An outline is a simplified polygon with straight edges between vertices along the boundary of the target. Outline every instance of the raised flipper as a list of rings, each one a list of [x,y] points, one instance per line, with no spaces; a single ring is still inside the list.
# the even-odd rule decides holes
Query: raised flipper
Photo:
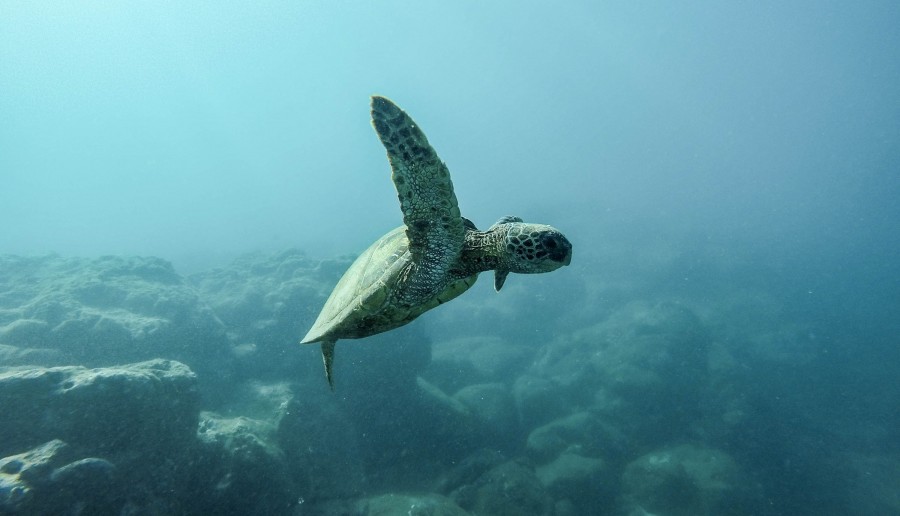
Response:
[[[466,229],[459,210],[448,169],[428,142],[424,134],[409,116],[385,97],[372,96],[372,123],[387,152],[392,169],[392,179],[397,190],[414,267],[410,273],[415,276],[405,283],[410,287],[399,294],[404,303],[419,304],[437,294],[446,286],[447,272],[459,257],[464,243]]]

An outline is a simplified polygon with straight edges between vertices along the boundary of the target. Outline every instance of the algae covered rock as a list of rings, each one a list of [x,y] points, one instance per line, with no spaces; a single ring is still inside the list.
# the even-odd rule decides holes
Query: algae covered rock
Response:
[[[519,434],[518,418],[513,400],[508,388],[503,383],[473,384],[460,390],[452,397],[467,409],[468,413],[472,414],[480,427],[479,432],[485,445],[493,445],[501,448],[511,446],[515,441],[510,438]]]
[[[459,488],[476,482],[480,477],[493,468],[508,461],[505,455],[493,449],[481,448],[467,456],[451,467],[444,470],[437,482],[438,491],[445,494],[452,492]]]
[[[74,460],[73,450],[60,440],[52,440],[27,451],[0,459],[0,514],[65,514],[73,507],[79,507],[86,513],[105,513],[110,505],[122,494],[116,491],[123,487],[117,483],[116,467],[105,459],[90,457]]]
[[[723,451],[691,445],[682,445],[663,449],[644,455],[628,465],[622,477],[623,500],[627,507],[651,513],[684,516],[703,514],[740,514],[743,509],[741,503],[746,494],[740,470],[734,460]]]
[[[587,412],[579,412],[558,419],[533,430],[527,438],[526,449],[529,456],[539,463],[544,463],[553,460],[566,450],[576,450],[581,454],[594,457],[620,457],[627,447],[628,440],[626,436],[594,414]]]
[[[475,514],[489,514],[497,516],[535,516],[551,514],[553,501],[536,475],[533,468],[524,461],[509,461],[493,468],[479,477],[474,483],[458,488],[450,496],[458,505]]]
[[[58,350],[43,348],[23,348],[15,346],[0,344],[0,367],[7,366],[38,365],[39,364],[44,366],[57,365],[64,365],[64,361],[61,356]]]
[[[325,499],[358,497],[367,486],[364,463],[359,459],[363,454],[360,448],[359,433],[351,418],[326,397],[304,397],[298,396],[291,399],[284,407],[276,427],[276,438],[284,456],[288,472],[296,484],[299,498],[314,502]]]
[[[421,516],[465,516],[469,514],[450,499],[438,494],[429,493],[425,494],[387,494],[364,499],[357,502],[355,506],[356,514],[360,516],[391,516],[398,515]]]
[[[697,316],[688,308],[672,303],[632,303],[600,323],[559,338],[554,344],[545,347],[529,374],[552,381],[572,406],[588,406],[634,437],[650,443],[661,443],[686,433],[700,413],[701,395],[707,376],[707,356],[711,338]]]
[[[283,454],[274,439],[275,429],[270,422],[257,420],[241,416],[233,417],[224,417],[214,413],[203,412],[197,434],[202,446],[199,459],[204,481],[198,484],[198,505],[202,510],[217,514],[288,514],[297,501],[295,486],[286,466]]]
[[[97,369],[74,366],[44,368],[36,367],[10,369],[0,372],[0,413],[4,414],[4,424],[0,426],[0,453],[8,453],[54,439],[61,439],[77,449],[97,453],[115,453],[129,449],[145,447],[159,449],[177,447],[192,440],[196,426],[199,401],[194,373],[184,364],[167,360],[152,360],[147,362]]]
[[[536,347],[508,341],[497,336],[486,335],[447,339],[439,339],[432,345],[431,363],[423,374],[429,381],[438,385],[447,392],[455,392],[469,384],[487,382],[500,382],[511,383],[517,373],[525,369],[526,365],[534,356]]]
[[[33,258],[10,256],[0,256],[0,283],[6,284],[8,289],[0,298],[0,343],[25,348],[48,348],[58,350],[68,361],[88,366],[103,366],[164,356],[190,363],[200,368],[221,358],[226,347],[224,328],[208,306],[202,302],[193,288],[185,284],[169,262],[156,258],[108,256],[94,259],[66,258],[51,255]]]
[[[60,455],[67,445],[59,440],[52,440],[28,451],[0,459],[0,513],[25,512],[33,509],[34,485],[46,481],[52,472],[55,463],[61,463]]]
[[[542,484],[556,501],[566,500],[578,514],[604,514],[603,508],[611,505],[616,481],[611,474],[611,469],[602,459],[585,457],[573,451],[567,451],[559,455],[555,460],[536,468],[536,475]]]
[[[571,386],[563,386],[553,380],[530,374],[523,374],[517,378],[512,387],[513,398],[521,421],[524,428],[533,428],[570,413],[575,409],[571,406],[572,400],[578,398],[568,391],[575,389]]]
[[[663,387],[670,390],[674,387],[680,391],[695,388],[706,372],[706,355],[710,337],[696,315],[685,307],[672,303],[656,304],[632,303],[597,325],[576,331],[555,345],[545,347],[534,370],[544,377],[554,379],[564,385],[576,383],[586,386],[602,386],[635,400],[642,395]]]

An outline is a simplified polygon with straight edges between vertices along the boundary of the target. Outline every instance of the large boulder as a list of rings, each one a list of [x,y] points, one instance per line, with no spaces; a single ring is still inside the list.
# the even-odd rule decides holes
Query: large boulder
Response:
[[[458,505],[474,514],[488,514],[496,516],[541,516],[553,513],[553,501],[529,464],[519,459],[503,463],[489,470],[472,483],[461,487],[452,492],[451,497]]]
[[[88,457],[75,460],[71,448],[59,440],[52,440],[27,451],[0,459],[0,514],[67,514],[72,507],[79,507],[81,513],[100,514],[111,514],[110,506],[115,505],[122,492],[115,466],[102,458]]]
[[[44,366],[65,365],[65,362],[58,350],[46,348],[23,348],[15,346],[0,344],[0,367],[7,366],[16,366],[40,364]]]
[[[270,421],[258,420],[242,416],[226,417],[210,412],[203,412],[197,434],[202,447],[198,456],[197,470],[204,473],[193,478],[196,495],[192,504],[198,512],[240,515],[290,514],[298,499],[297,488],[288,470],[283,454],[275,439],[275,429]]]
[[[494,449],[482,448],[477,450],[450,467],[444,469],[436,483],[437,491],[444,494],[448,494],[462,487],[475,483],[480,477],[493,468],[508,461],[506,456]]]
[[[0,373],[0,411],[4,416],[4,424],[0,426],[0,456],[7,456],[1,462],[0,498],[25,513],[43,514],[64,513],[71,507],[83,507],[87,514],[116,514],[147,510],[169,513],[184,512],[191,497],[191,477],[197,473],[197,429],[199,398],[195,374],[183,364],[165,359],[97,369],[74,366],[44,368],[36,367],[7,368]]]
[[[664,514],[672,516],[685,516],[701,514],[715,514],[719,515],[742,514],[746,507],[742,502],[747,498],[747,486],[735,461],[723,451],[691,445],[682,445],[661,449],[645,455],[630,463],[625,469],[622,479],[623,505],[634,514]]]
[[[707,356],[711,337],[695,314],[683,306],[672,303],[651,304],[632,303],[600,323],[565,336],[543,349],[529,375],[549,380],[554,396],[572,406],[588,406],[634,437],[649,443],[664,442],[672,437],[686,434],[700,413],[700,395],[707,376]]]
[[[478,335],[453,339],[439,339],[432,345],[431,362],[427,369],[423,372],[423,376],[447,392],[455,392],[470,384],[489,382],[493,383],[500,382],[511,384],[515,379],[518,373],[525,369],[534,356],[536,347],[527,343],[510,341],[495,335]]]
[[[515,438],[521,434],[518,418],[512,396],[507,386],[501,383],[487,383],[470,385],[459,390],[453,397],[458,402],[472,415],[477,423],[476,431],[480,436],[479,440],[482,445],[503,449],[512,450],[520,446],[520,441]]]
[[[178,362],[160,359],[108,368],[90,369],[81,366],[13,368],[0,372],[0,412],[4,417],[4,424],[0,426],[0,454],[14,453],[52,439],[61,439],[77,450],[88,453],[113,454],[135,449],[150,448],[160,450],[178,448],[193,440],[196,427],[199,401],[195,374],[186,366]]]
[[[573,396],[569,396],[572,387],[560,385],[557,381],[532,374],[523,374],[516,379],[512,386],[512,393],[522,427],[528,429],[534,428],[575,411],[577,406],[572,403]]]
[[[613,477],[611,469],[602,459],[583,456],[576,451],[565,451],[554,460],[536,469],[536,474],[541,483],[558,503],[562,501],[575,510],[575,514],[604,514],[610,511],[604,510],[612,507],[617,480]]]
[[[363,499],[356,502],[354,514],[361,516],[388,516],[401,515],[432,516],[467,516],[469,513],[462,509],[451,500],[438,494],[429,493],[425,494],[387,494]]]
[[[630,439],[601,418],[591,412],[578,412],[558,419],[534,429],[528,436],[526,443],[526,450],[530,458],[541,464],[557,459],[562,452],[573,451],[586,456],[611,460],[617,460],[626,452]]]
[[[314,504],[329,499],[350,498],[359,496],[367,486],[366,465],[362,459],[364,455],[360,446],[361,434],[366,430],[358,430],[350,416],[334,401],[332,393],[293,396],[282,408],[276,424],[275,437],[284,457],[287,470],[298,490],[298,497]]]
[[[216,372],[209,379],[226,377],[227,341],[223,325],[198,295],[194,288],[186,284],[169,263],[161,259],[140,257],[62,258],[53,255],[34,258],[0,256],[0,282],[8,289],[0,298],[0,343],[21,348],[39,348],[56,350],[65,361],[92,367],[99,367],[160,357],[180,360],[199,372]]]

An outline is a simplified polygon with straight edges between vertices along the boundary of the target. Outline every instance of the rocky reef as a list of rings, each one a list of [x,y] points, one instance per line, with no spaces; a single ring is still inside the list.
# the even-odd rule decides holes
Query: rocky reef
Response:
[[[854,479],[817,507],[838,507],[847,514],[890,513],[900,509],[891,487],[900,457],[875,453],[892,434],[868,427],[839,431],[822,424],[826,415],[810,412],[815,393],[779,398],[791,382],[756,383],[761,367],[810,374],[822,365],[806,326],[773,323],[763,313],[773,308],[739,293],[710,304],[670,295],[644,296],[637,303],[619,294],[613,306],[594,303],[605,296],[582,285],[565,291],[579,300],[543,299],[552,307],[542,312],[512,284],[506,309],[473,293],[438,318],[433,327],[418,323],[362,341],[338,344],[335,371],[337,392],[327,390],[317,347],[297,344],[350,259],[312,260],[297,251],[242,257],[230,266],[184,277],[163,260],[151,258],[0,257],[0,514],[137,514],[582,515],[781,514],[809,502],[780,492],[805,480],[830,485],[822,471],[838,471]],[[449,336],[446,321],[476,320],[480,315],[488,319]],[[834,443],[834,451],[810,453],[821,442]],[[771,476],[796,482],[785,486],[768,480]],[[851,450],[863,435],[866,446]]]
[[[0,410],[5,415],[0,430],[0,501],[0,511],[27,514],[67,513],[75,506],[80,512],[94,514],[118,514],[117,509],[156,506],[178,508],[177,498],[189,495],[184,489],[187,471],[180,461],[194,457],[199,408],[196,375],[185,365],[174,361],[158,359],[145,362],[106,368],[89,369],[79,366],[6,368],[0,375]]]
[[[3,363],[77,364],[89,367],[100,367],[162,357],[191,364],[193,369],[207,378],[208,392],[213,393],[228,386],[229,366],[227,340],[223,324],[194,288],[177,273],[169,262],[156,258],[109,256],[95,259],[67,258],[51,255],[34,258],[0,256],[0,342],[5,350],[0,356],[9,356],[12,360]],[[215,377],[224,381],[213,387]]]

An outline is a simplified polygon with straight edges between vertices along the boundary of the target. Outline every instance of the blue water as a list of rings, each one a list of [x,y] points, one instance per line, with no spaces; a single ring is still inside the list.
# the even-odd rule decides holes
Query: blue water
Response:
[[[222,322],[231,345],[277,346],[283,370],[243,357],[228,365],[235,381],[293,382],[292,368],[321,382],[317,348],[294,346],[310,325],[328,289],[270,294],[304,274],[331,286],[355,254],[402,221],[384,152],[369,123],[369,95],[387,95],[415,118],[450,169],[462,214],[484,229],[505,214],[554,225],[574,243],[573,264],[549,275],[512,276],[497,295],[487,274],[466,295],[403,328],[395,339],[429,342],[431,354],[384,336],[338,345],[338,392],[336,411],[354,415],[360,434],[347,461],[369,482],[365,495],[407,490],[450,494],[409,480],[443,477],[474,450],[485,447],[538,472],[548,461],[526,449],[535,428],[586,411],[627,437],[617,451],[582,448],[579,456],[606,461],[602,496],[582,496],[590,481],[538,511],[597,510],[626,514],[685,514],[702,506],[659,488],[643,498],[627,470],[643,457],[688,445],[725,452],[741,473],[733,514],[889,514],[900,509],[896,487],[900,477],[900,350],[900,31],[900,4],[891,1],[726,3],[718,2],[506,2],[271,2],[256,3],[182,2],[8,2],[0,6],[0,254],[32,257],[56,253],[63,259],[144,256],[162,257]],[[416,390],[415,376],[458,400],[466,386],[498,383],[514,394],[516,382],[537,377],[561,388],[528,412],[511,397],[494,408],[512,410],[515,431],[452,447],[453,423],[395,400]],[[41,282],[7,259],[2,275],[3,345],[43,347],[12,338],[13,311],[27,305],[26,282]],[[261,280],[257,300],[208,271],[229,266],[239,278]],[[197,370],[203,391],[205,358],[174,348],[170,355]],[[407,375],[395,385],[378,368],[389,368],[399,354]],[[277,257],[254,267],[232,262],[246,253]],[[101,351],[86,350],[76,363],[105,366]],[[206,408],[224,411],[229,402],[204,392]],[[301,491],[296,512],[322,500]],[[51,266],[81,275],[93,265]],[[458,492],[454,500],[470,512],[475,503]],[[306,265],[279,253],[299,248]],[[616,348],[614,334],[636,343]]]

